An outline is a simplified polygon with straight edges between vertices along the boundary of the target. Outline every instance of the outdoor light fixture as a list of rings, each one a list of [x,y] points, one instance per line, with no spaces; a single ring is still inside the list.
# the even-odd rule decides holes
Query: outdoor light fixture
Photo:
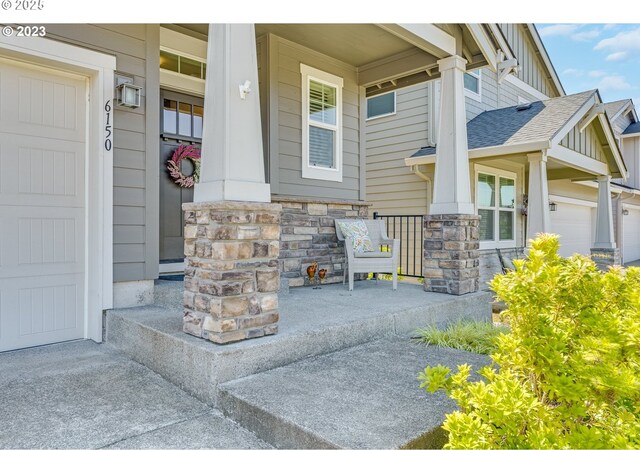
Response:
[[[622,211],[622,215],[626,216],[629,215],[629,210],[627,209],[623,209]]]
[[[554,212],[557,211],[557,204],[555,202],[551,202],[550,201],[549,206],[550,211]]]
[[[133,84],[133,77],[119,74],[116,74],[115,78],[116,90],[116,98],[118,106],[123,106],[131,108],[138,108],[141,104],[141,94],[142,88]]]

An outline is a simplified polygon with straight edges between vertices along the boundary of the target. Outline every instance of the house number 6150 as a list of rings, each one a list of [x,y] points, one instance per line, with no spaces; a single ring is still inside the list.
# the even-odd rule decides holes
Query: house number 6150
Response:
[[[112,136],[111,113],[111,100],[108,100],[105,104],[104,110],[106,114],[105,136],[104,147],[106,151],[111,151],[112,147]]]

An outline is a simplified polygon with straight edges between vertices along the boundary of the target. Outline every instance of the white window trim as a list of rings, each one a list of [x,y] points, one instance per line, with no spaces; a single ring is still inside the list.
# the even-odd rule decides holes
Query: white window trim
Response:
[[[302,112],[301,116],[302,120],[302,177],[307,178],[331,181],[342,182],[343,176],[343,146],[342,113],[343,109],[342,98],[343,78],[300,63],[300,67],[302,82]],[[309,84],[312,79],[319,82],[336,88],[336,125],[334,126],[309,120]],[[309,126],[312,124],[323,128],[335,130],[336,134],[335,157],[335,168],[328,168],[324,167],[310,166],[309,161]]]
[[[371,96],[367,98],[367,110],[368,108],[368,102],[370,99],[384,95],[393,94],[393,103],[394,107],[392,112],[378,115],[366,118],[366,121],[369,121],[382,118],[391,116],[396,115],[397,111],[397,96],[396,91],[391,91],[393,92],[386,92],[382,94]],[[369,114],[366,111],[365,114]]]
[[[482,101],[482,69],[474,69],[475,70],[470,70],[466,72],[466,73],[475,78],[477,78],[478,82],[478,91],[477,93],[466,88],[464,88],[465,96],[477,101],[480,102]],[[477,70],[477,74],[476,71]]]
[[[513,211],[514,216],[513,225],[513,239],[509,240],[499,240],[499,214],[495,214],[494,221],[494,240],[489,241],[487,240],[484,241],[480,240],[480,249],[488,249],[516,247],[516,236],[518,215],[517,198],[517,189],[518,181],[516,173],[495,168],[476,164],[474,167],[475,211],[477,215],[480,209],[492,209],[497,212],[502,211]],[[496,206],[492,208],[479,208],[478,195],[478,176],[480,173],[496,177],[496,192],[499,192],[499,177],[511,179],[514,181],[514,190],[516,194],[516,204],[513,209],[499,207],[499,197],[496,202]]]

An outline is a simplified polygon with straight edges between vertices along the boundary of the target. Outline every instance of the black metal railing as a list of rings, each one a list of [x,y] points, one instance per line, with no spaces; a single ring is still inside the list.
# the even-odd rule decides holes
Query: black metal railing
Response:
[[[373,218],[384,220],[389,239],[400,239],[399,266],[399,275],[410,277],[423,277],[424,230],[423,224],[424,220],[424,215],[384,215],[373,212]]]

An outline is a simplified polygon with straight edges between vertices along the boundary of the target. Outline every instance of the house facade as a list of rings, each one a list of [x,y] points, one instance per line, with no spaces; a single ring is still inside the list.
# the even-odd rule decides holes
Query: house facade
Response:
[[[567,97],[533,24],[500,24],[500,30],[520,64],[518,72],[501,78],[499,73],[483,70],[465,74],[465,104],[468,134],[470,185],[475,203],[475,210],[480,216],[481,281],[487,281],[502,268],[495,248],[508,255],[521,255],[528,239],[541,231],[561,234],[561,255],[568,256],[574,253],[589,254],[594,247],[618,247],[624,262],[635,260],[636,232],[631,222],[633,207],[624,208],[616,203],[622,197],[628,199],[626,205],[633,204],[634,194],[621,193],[623,189],[632,189],[634,174],[639,170],[631,156],[636,145],[631,128],[624,134],[637,118],[629,101],[604,104],[595,90]],[[397,91],[387,105],[386,115],[370,115],[367,121],[367,186],[371,209],[382,214],[428,214],[433,190],[439,109],[438,80],[423,85]],[[611,218],[603,214],[598,215],[599,181],[602,186],[603,177],[608,177],[612,211]],[[598,228],[612,235],[595,237]],[[625,246],[623,228],[626,223],[627,239]]]
[[[280,279],[292,286],[305,284],[304,269],[312,260],[329,269],[329,281],[341,280],[344,256],[335,239],[334,218],[368,216],[365,141],[367,97],[442,78],[441,97],[448,118],[463,117],[463,72],[485,67],[506,77],[515,67],[515,57],[496,25],[368,24],[153,25],[49,24],[44,37],[0,37],[0,165],[1,171],[0,351],[78,338],[102,339],[102,314],[107,309],[150,303],[154,282],[160,272],[185,271],[186,331],[205,337],[218,336],[222,342],[274,332]],[[168,177],[167,162],[181,146],[201,146],[200,179],[194,189],[178,186]],[[467,157],[466,144],[450,130],[451,120],[440,120],[440,134],[450,136],[445,154]],[[468,198],[443,199],[441,213],[470,213]],[[227,312],[231,301],[239,315],[219,320],[203,313],[216,303]],[[128,86],[134,93],[133,100],[117,95]],[[194,167],[182,161],[183,176],[188,177]],[[440,167],[455,171],[455,161],[442,161]]]

